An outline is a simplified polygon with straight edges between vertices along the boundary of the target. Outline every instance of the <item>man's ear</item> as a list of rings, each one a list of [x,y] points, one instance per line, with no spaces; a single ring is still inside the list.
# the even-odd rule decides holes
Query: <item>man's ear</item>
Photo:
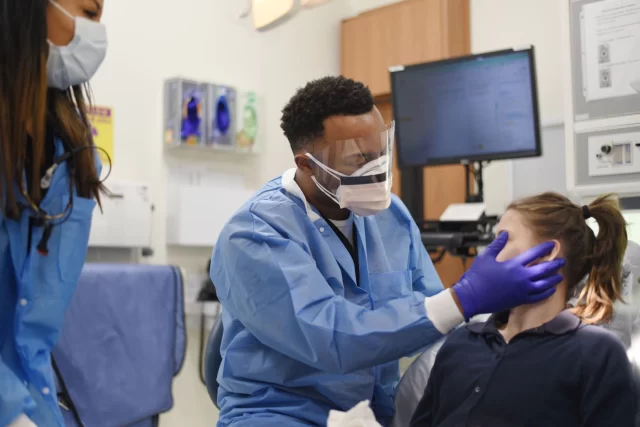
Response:
[[[313,171],[310,164],[311,160],[304,154],[303,153],[299,153],[294,156],[294,160],[298,169],[308,176],[312,176],[313,175]]]

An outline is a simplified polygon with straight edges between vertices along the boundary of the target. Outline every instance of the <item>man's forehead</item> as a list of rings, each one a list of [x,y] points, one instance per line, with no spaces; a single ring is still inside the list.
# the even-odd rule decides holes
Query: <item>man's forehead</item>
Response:
[[[373,111],[365,114],[352,116],[334,116],[327,118],[324,122],[324,139],[327,141],[335,141],[352,139],[367,138],[374,136],[378,133],[385,130],[384,122],[379,112],[375,108]]]

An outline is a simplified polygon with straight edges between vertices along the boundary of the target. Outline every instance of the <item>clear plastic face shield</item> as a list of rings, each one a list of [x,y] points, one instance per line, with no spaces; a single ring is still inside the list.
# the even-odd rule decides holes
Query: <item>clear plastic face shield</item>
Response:
[[[312,178],[319,189],[342,208],[350,210],[357,215],[364,216],[373,215],[389,207],[391,200],[392,170],[392,161],[395,124],[392,122],[380,132],[362,138],[334,141],[324,144],[322,148],[317,150],[312,146],[306,155],[312,161],[311,166],[314,174]]]

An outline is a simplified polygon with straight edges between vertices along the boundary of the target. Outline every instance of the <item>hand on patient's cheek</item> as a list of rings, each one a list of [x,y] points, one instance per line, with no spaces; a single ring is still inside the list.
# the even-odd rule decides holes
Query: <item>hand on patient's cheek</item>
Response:
[[[496,257],[496,261],[500,262],[504,262],[516,256],[520,253],[515,246],[510,240]]]

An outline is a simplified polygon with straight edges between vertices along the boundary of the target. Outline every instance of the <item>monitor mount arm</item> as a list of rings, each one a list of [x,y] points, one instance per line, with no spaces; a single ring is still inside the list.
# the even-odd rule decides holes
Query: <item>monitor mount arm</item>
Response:
[[[466,176],[465,184],[466,182],[465,201],[467,203],[484,203],[483,180],[483,167],[489,163],[488,161],[484,166],[483,162],[472,162],[465,164],[465,178]],[[471,194],[470,182],[469,178],[471,174],[474,178],[476,183],[476,194]]]

